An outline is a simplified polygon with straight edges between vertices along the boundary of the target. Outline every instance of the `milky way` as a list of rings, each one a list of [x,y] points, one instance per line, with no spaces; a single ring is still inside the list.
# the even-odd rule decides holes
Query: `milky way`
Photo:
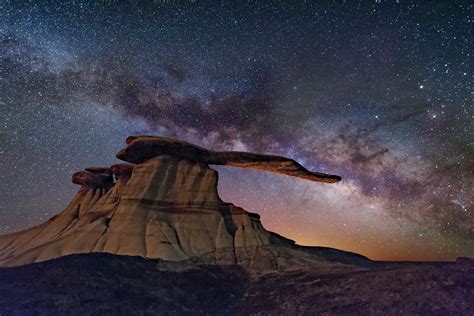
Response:
[[[214,167],[221,172],[219,190],[223,199],[261,214],[264,226],[302,244],[322,245],[358,252],[375,259],[416,260],[448,260],[461,256],[474,256],[474,148],[472,86],[472,40],[473,6],[459,1],[438,5],[386,0],[381,2],[332,1],[256,2],[155,1],[138,4],[110,1],[94,5],[90,2],[20,4],[6,1],[0,7],[0,232],[7,233],[38,224],[63,209],[77,189],[70,181],[71,173],[89,166],[111,165],[127,134],[150,134],[175,137],[217,150],[243,150],[289,156],[312,170],[340,175],[344,179],[338,184],[316,184],[282,176],[228,167]]]

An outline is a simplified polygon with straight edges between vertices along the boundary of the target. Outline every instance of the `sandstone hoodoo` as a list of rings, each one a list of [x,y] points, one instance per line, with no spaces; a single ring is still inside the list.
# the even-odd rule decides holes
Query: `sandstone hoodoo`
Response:
[[[253,168],[319,182],[338,182],[341,177],[309,171],[293,160],[284,157],[238,152],[215,152],[173,139],[150,136],[135,136],[127,138],[127,147],[119,151],[117,157],[128,162],[105,167],[91,167],[73,174],[72,181],[82,187],[64,210],[43,224],[21,232],[0,236],[0,266],[14,266],[43,261],[71,254],[97,252],[136,256],[169,262],[217,264],[238,264],[252,270],[281,270],[324,263],[366,264],[371,261],[362,256],[333,249],[299,246],[290,240],[268,231],[261,224],[259,215],[251,213],[221,200],[217,191],[218,173],[208,166],[214,164]]]

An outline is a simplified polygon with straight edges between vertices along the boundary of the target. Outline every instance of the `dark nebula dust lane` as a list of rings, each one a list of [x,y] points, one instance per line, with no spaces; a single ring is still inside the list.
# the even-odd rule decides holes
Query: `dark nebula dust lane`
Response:
[[[114,154],[123,146],[126,135],[149,134],[174,137],[216,150],[252,151],[290,157],[312,170],[343,176],[337,184],[317,184],[283,176],[220,166],[220,195],[226,200],[261,214],[264,226],[302,244],[327,246],[358,252],[378,260],[451,260],[459,256],[474,256],[474,134],[472,41],[473,5],[459,0],[437,4],[387,1],[381,3],[366,1],[246,2],[238,6],[226,1],[217,4],[210,1],[105,2],[21,3],[6,0],[0,4],[0,208],[0,233],[8,233],[38,224],[63,209],[78,188],[69,181],[71,173],[92,165],[114,163]]]

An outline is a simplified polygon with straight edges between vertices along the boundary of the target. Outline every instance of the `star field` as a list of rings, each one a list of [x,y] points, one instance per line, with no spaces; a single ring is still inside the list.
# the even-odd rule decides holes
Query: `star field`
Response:
[[[114,164],[114,154],[123,146],[125,137],[132,134],[151,134],[174,137],[217,150],[243,150],[289,156],[312,170],[340,175],[344,179],[338,184],[316,184],[273,174],[227,167],[215,167],[220,173],[219,191],[223,199],[262,215],[263,226],[303,244],[328,246],[358,252],[378,260],[451,260],[459,256],[474,256],[474,135],[472,39],[473,5],[466,1],[434,2],[388,1],[245,1],[241,3],[201,1],[89,2],[0,2],[0,220],[0,233],[12,232],[41,223],[63,209],[78,188],[70,182],[70,174],[86,167]]]

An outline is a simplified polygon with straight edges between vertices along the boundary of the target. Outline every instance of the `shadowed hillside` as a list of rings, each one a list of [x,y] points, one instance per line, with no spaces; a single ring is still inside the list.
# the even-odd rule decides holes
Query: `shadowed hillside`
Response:
[[[173,271],[162,271],[157,268],[163,266],[159,260],[146,260],[142,258],[95,253],[69,256],[45,262],[18,267],[0,269],[0,309],[5,315],[24,314],[47,315],[56,314],[91,315],[171,312],[201,314],[307,314],[341,313],[376,314],[396,314],[469,315],[474,312],[474,268],[471,264],[453,263],[380,263],[371,268],[358,268],[344,265],[323,267],[316,269],[251,275],[241,267],[208,265]]]

